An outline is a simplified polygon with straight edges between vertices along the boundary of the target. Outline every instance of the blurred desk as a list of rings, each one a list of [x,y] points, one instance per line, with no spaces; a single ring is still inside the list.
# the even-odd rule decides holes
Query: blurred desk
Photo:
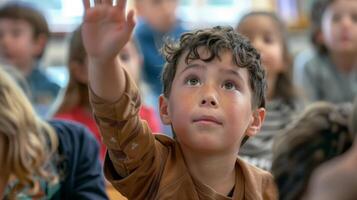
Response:
[[[107,194],[110,200],[127,200],[127,198],[126,198],[119,193],[113,186],[109,183],[106,188]]]

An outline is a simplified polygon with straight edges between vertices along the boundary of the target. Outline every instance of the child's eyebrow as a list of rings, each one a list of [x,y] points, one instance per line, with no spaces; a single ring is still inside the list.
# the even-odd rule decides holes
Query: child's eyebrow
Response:
[[[184,73],[186,70],[193,68],[206,69],[206,66],[201,64],[195,63],[191,63],[189,64],[184,68],[180,74]]]
[[[219,72],[222,73],[230,75],[234,75],[235,76],[241,81],[242,81],[244,80],[240,73],[237,71],[233,69],[220,69]]]
[[[219,72],[220,73],[231,75],[233,75],[237,77],[240,81],[243,81],[244,80],[240,73],[237,71],[233,69],[220,69]],[[198,63],[191,63],[187,65],[180,74],[184,73],[187,70],[192,68],[196,68],[204,70],[206,69],[206,66]]]

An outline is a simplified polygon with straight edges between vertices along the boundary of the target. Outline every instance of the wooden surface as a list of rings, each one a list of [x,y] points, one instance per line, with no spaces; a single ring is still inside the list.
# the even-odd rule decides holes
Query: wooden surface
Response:
[[[119,193],[110,183],[107,186],[106,191],[107,189],[107,194],[110,200],[127,200],[127,198],[126,198]]]

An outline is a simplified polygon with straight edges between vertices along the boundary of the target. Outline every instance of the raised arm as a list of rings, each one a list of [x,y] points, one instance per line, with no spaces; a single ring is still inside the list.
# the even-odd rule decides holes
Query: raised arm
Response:
[[[113,6],[113,0],[95,0],[95,5],[91,7],[90,4],[90,0],[82,0],[85,8],[85,13],[83,21],[82,34],[84,46],[88,56],[88,64],[89,84],[95,94],[105,100],[113,102],[119,99],[123,94],[125,86],[125,80],[123,70],[118,61],[117,55],[128,41],[130,37],[135,24],[133,17],[133,11],[129,11],[128,15],[125,14],[126,0],[117,0],[117,5]]]

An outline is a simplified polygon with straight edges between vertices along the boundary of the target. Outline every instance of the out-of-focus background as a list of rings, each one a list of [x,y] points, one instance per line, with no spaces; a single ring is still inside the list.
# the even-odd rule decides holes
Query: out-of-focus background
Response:
[[[177,39],[184,31],[220,25],[230,25],[237,31],[248,38],[261,55],[262,65],[267,72],[266,113],[265,120],[259,133],[240,146],[239,154],[242,159],[260,168],[271,171],[277,184],[281,199],[298,199],[306,190],[311,173],[322,163],[345,152],[351,145],[356,132],[348,131],[347,123],[355,124],[349,105],[357,96],[357,0],[128,0],[128,9],[136,9],[137,24],[132,38],[119,52],[118,57],[140,89],[143,101],[139,113],[140,117],[148,122],[153,134],[162,133],[173,137],[173,128],[160,123],[158,104],[158,98],[162,91],[160,76],[165,61],[160,51],[165,39]],[[88,95],[87,57],[82,43],[80,25],[84,11],[81,0],[0,0],[0,5],[6,10],[0,10],[0,66],[10,72],[24,89],[39,116],[48,119],[54,118],[78,122],[86,126],[95,137],[100,147],[98,158],[93,163],[103,163],[107,151],[92,113]],[[105,188],[111,199],[124,199],[108,182]],[[332,104],[318,104],[306,110],[318,113],[299,116],[309,104],[318,101],[326,101]],[[3,5],[11,5],[6,2],[25,2],[17,10]],[[341,179],[341,187],[345,192],[344,186],[356,187]],[[51,34],[47,42],[48,29],[42,14],[48,22]],[[353,162],[341,163],[349,166],[356,166],[354,158]],[[331,193],[329,188],[318,195]],[[46,43],[43,57],[40,55]],[[348,175],[357,174],[351,170]],[[337,196],[329,199],[343,199]],[[0,133],[8,133],[2,129]],[[33,11],[32,6],[38,8]],[[286,27],[286,34],[282,25]]]
[[[290,52],[296,55],[303,50],[309,48],[309,29],[308,13],[313,0],[180,0],[177,12],[178,18],[182,20],[184,26],[188,29],[206,27],[217,25],[228,25],[235,26],[239,20],[241,16],[250,11],[257,10],[266,10],[276,12],[284,21],[288,28],[290,47]],[[43,60],[43,66],[47,66],[46,70],[50,75],[61,87],[65,87],[68,81],[68,77],[66,65],[68,46],[68,36],[78,25],[81,22],[83,13],[82,0],[21,0],[24,2],[31,3],[43,11],[49,23],[52,35],[47,47]],[[14,0],[0,0],[0,5],[7,2]],[[134,0],[129,0],[129,6],[132,6]]]

